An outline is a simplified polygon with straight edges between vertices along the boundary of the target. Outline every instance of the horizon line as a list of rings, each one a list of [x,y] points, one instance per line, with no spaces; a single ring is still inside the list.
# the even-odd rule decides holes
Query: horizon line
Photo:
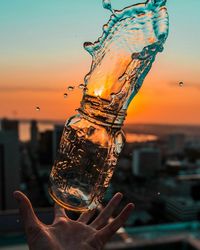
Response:
[[[3,120],[19,121],[21,123],[30,123],[31,121],[35,121],[39,123],[46,124],[65,124],[66,120],[61,120],[47,119],[43,119],[25,118],[14,118],[4,117],[0,117],[0,121]],[[189,124],[177,123],[157,123],[149,122],[151,123],[143,122],[135,122],[137,123],[131,122],[127,122],[129,123],[125,123],[124,126],[135,125],[142,125],[159,126],[188,126],[199,127],[200,125],[200,124],[188,123]]]

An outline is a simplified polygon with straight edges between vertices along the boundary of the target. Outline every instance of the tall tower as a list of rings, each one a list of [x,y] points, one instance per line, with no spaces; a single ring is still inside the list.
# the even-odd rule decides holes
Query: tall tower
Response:
[[[150,177],[154,176],[157,171],[161,168],[161,153],[159,149],[155,148],[141,148],[133,151],[132,168],[132,173],[137,176]]]
[[[31,122],[30,134],[31,132],[31,148],[34,154],[37,150],[38,148],[38,130],[37,121],[33,120]]]
[[[19,150],[18,127],[18,121],[1,120],[0,141],[0,210],[14,209],[17,208],[16,203],[13,198],[13,191],[19,189],[20,181],[20,154]]]

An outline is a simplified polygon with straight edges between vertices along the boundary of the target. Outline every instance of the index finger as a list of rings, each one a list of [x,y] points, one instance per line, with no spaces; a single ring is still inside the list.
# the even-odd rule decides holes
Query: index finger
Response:
[[[34,228],[38,228],[42,223],[37,217],[34,212],[33,209],[32,205],[30,201],[27,197],[27,196],[23,194],[23,193],[19,191],[15,191],[13,195],[14,195],[14,198],[18,201],[19,205],[19,208],[22,219],[25,229],[26,232],[33,229]]]

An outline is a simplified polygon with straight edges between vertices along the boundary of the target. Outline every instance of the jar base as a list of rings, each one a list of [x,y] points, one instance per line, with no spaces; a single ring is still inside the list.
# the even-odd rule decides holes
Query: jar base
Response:
[[[92,203],[88,204],[88,203],[85,198],[85,197],[82,192],[78,192],[78,194],[76,189],[76,196],[72,191],[71,193],[63,192],[59,191],[59,189],[52,187],[49,188],[49,193],[52,199],[59,205],[65,209],[68,210],[83,213],[81,212],[85,212],[89,210],[92,210],[98,206],[94,201]]]

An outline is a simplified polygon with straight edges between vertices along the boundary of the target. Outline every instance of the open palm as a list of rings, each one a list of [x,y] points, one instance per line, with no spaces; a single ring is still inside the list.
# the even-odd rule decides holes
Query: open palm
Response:
[[[114,196],[105,208],[101,212],[94,221],[89,224],[88,223],[94,214],[94,210],[83,213],[81,215],[77,221],[73,221],[66,215],[65,210],[57,205],[55,205],[55,217],[52,225],[43,224],[37,217],[34,212],[30,201],[23,193],[16,191],[13,195],[19,203],[19,207],[25,230],[29,247],[32,250],[100,250],[117,230],[124,224],[131,212],[134,205],[129,203],[122,211],[110,224],[107,223],[113,212],[120,202],[122,198],[122,194],[118,193]]]

